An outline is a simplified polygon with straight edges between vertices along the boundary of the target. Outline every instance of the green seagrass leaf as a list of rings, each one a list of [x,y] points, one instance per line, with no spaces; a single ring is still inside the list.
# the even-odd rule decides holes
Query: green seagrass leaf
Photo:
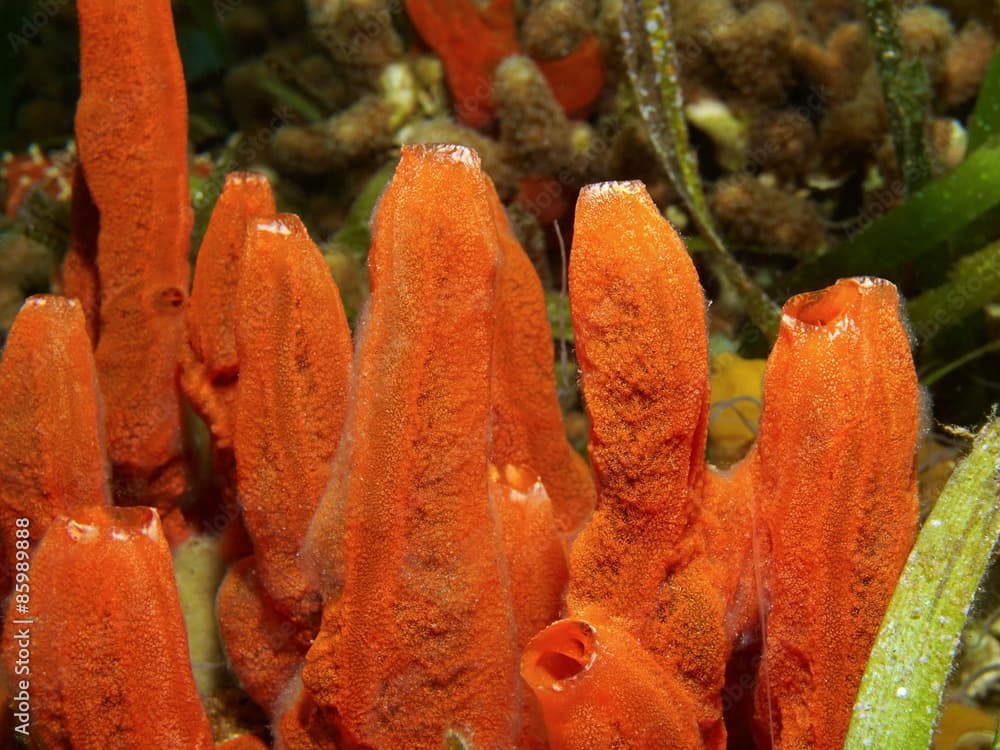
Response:
[[[1000,420],[994,417],[978,434],[968,457],[958,466],[921,531],[906,564],[875,643],[859,690],[844,750],[917,750],[930,746],[941,700],[967,615],[1000,535],[1000,502],[998,498],[998,474],[1000,470]]]

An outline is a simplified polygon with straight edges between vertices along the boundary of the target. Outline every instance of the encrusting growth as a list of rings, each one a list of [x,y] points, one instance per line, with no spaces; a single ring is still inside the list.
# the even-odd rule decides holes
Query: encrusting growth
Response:
[[[140,0],[127,6],[110,0],[79,0],[77,7],[81,30],[81,96],[76,117],[76,135],[84,176],[100,215],[97,261],[100,297],[96,359],[105,404],[108,451],[114,473],[113,493],[118,503],[154,505],[166,513],[186,489],[181,440],[181,405],[176,370],[189,277],[188,248],[192,216],[189,200],[187,157],[187,116],[185,83],[176,44],[170,4],[159,0]]]

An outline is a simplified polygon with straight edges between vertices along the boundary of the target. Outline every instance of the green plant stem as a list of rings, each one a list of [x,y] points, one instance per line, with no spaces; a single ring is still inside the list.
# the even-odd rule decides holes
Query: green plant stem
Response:
[[[985,79],[979,91],[974,109],[969,118],[968,127],[968,151],[971,152],[983,145],[990,138],[1000,134],[1000,47],[992,57]]]
[[[266,77],[257,82],[260,89],[274,97],[278,101],[302,116],[307,124],[315,124],[323,119],[323,112],[315,105],[298,92],[276,79]]]
[[[949,271],[947,282],[924,292],[910,301],[907,307],[913,331],[923,345],[940,333],[960,323],[966,318],[1000,296],[1000,240],[974,253],[960,258]]]
[[[896,22],[896,10],[892,0],[863,0],[867,27],[874,49],[891,131],[900,168],[909,194],[920,188],[930,177],[930,157],[924,138],[927,107],[930,90],[926,69],[920,61],[905,59],[903,52],[900,32]]]
[[[669,0],[624,0],[621,15],[621,32],[629,76],[640,114],[646,125],[653,145],[673,184],[683,199],[719,270],[740,296],[752,321],[772,342],[776,338],[780,319],[780,310],[728,251],[712,220],[698,173],[697,161],[690,143],[683,107]]]
[[[921,384],[926,387],[930,386],[953,371],[978,358],[994,351],[1000,351],[1000,340],[997,340],[968,352],[960,357],[932,372],[921,379]]]
[[[334,242],[346,249],[357,262],[362,263],[366,260],[371,239],[369,225],[372,214],[379,198],[392,177],[399,160],[394,158],[377,171],[366,183],[352,203],[341,227],[333,238]]]
[[[697,159],[690,144],[689,135],[683,109],[684,105],[672,29],[671,7],[669,1],[653,0],[642,0],[642,26],[637,28],[640,33],[644,31],[653,63],[651,70],[654,86],[650,92],[654,101],[660,104],[670,138],[663,143],[664,148],[660,152],[661,160],[676,166],[675,172],[680,173],[671,175],[675,185],[685,193],[689,207],[699,224],[711,225],[710,215],[698,172]],[[636,79],[631,81],[636,87]]]
[[[903,265],[939,248],[1000,204],[1000,139],[992,139],[970,155],[955,169],[925,186],[897,207],[876,219],[863,230],[816,259],[802,264],[783,280],[790,291],[802,291],[839,278],[861,274],[891,276]]]

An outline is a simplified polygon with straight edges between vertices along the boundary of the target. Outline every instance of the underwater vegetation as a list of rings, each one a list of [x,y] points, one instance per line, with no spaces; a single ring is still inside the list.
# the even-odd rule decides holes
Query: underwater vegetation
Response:
[[[983,428],[930,437],[923,385],[990,367],[996,348],[999,73],[991,12],[917,6],[898,12],[889,3],[679,3],[341,2],[219,4],[78,0],[80,87],[72,147],[7,156],[6,293],[16,304],[0,363],[0,583],[5,598],[0,695],[4,743],[35,748],[837,748],[995,745],[989,695],[995,665],[990,564],[999,532],[1000,425],[982,403],[991,383],[948,406],[989,420]],[[213,108],[215,75],[242,130],[230,137]],[[273,46],[264,59],[234,59],[258,42]],[[295,24],[308,26],[311,42],[292,41]],[[984,572],[987,601],[972,609]],[[42,29],[67,11],[52,5]],[[271,21],[289,38],[266,39]]]

